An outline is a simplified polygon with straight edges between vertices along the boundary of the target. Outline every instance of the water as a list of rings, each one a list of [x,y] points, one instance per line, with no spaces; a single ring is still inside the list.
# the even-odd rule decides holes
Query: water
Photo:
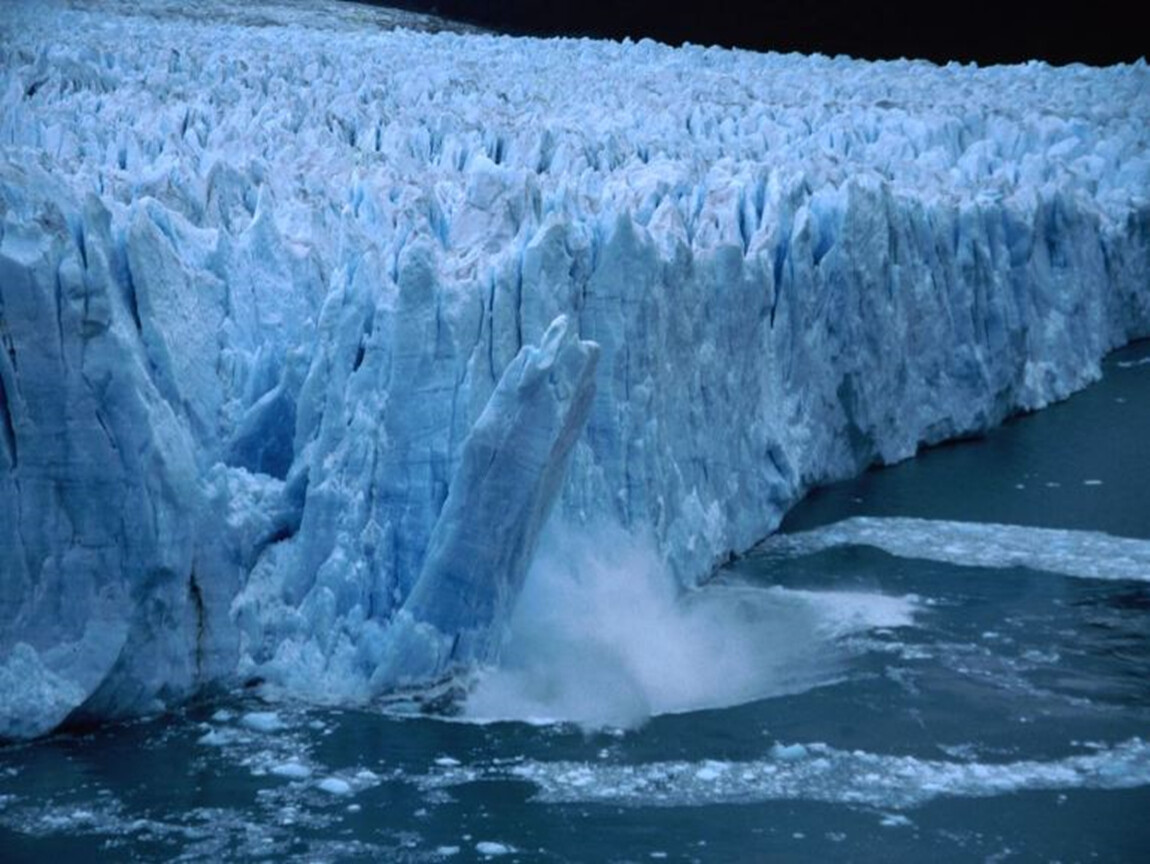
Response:
[[[973,440],[932,450],[909,462],[816,492],[789,515],[783,531],[806,539],[773,540],[733,565],[686,606],[668,601],[657,568],[638,550],[610,550],[580,564],[582,595],[557,565],[537,580],[533,621],[554,610],[546,626],[519,625],[506,668],[483,683],[468,707],[469,722],[275,705],[229,698],[190,707],[175,715],[0,750],[0,861],[289,859],[294,860],[749,861],[769,859],[1137,861],[1150,844],[1150,573],[1140,569],[1150,542],[1150,362],[1150,344],[1142,343],[1109,357],[1103,382],[1067,402]],[[486,717],[550,715],[581,719],[579,723],[473,722]],[[997,529],[996,524],[1058,529],[1057,533]],[[621,568],[638,577],[624,583],[609,578]],[[956,563],[976,556],[985,567]]]

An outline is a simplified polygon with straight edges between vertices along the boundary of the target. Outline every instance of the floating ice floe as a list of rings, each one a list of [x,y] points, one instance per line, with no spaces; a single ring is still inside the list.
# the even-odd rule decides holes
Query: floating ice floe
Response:
[[[1018,566],[1080,578],[1150,581],[1150,540],[1119,537],[1099,532],[1040,528],[1027,526],[901,518],[854,517],[826,526],[808,531],[771,536],[757,548],[755,555],[785,558],[814,554],[835,547],[853,545],[871,546],[896,556],[936,561],[964,566],[1005,568]]]

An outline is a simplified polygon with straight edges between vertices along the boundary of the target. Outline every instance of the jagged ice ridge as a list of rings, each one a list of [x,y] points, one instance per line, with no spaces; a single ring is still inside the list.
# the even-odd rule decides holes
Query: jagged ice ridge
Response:
[[[253,679],[305,700],[356,701],[491,661],[549,515],[594,537],[603,523],[649,538],[685,586],[769,533],[804,490],[1057,400],[1095,379],[1105,352],[1150,330],[1150,69],[935,66],[639,44],[382,30],[349,4],[246,3],[242,15],[213,4],[20,2],[0,12],[0,738],[37,736],[64,722],[158,710],[207,686]]]

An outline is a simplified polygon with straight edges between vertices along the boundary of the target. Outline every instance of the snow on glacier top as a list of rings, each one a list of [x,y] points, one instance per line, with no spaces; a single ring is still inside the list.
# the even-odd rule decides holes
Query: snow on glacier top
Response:
[[[810,189],[835,189],[851,175],[870,174],[918,197],[974,201],[1029,195],[1047,183],[1081,189],[1105,208],[1147,194],[1150,75],[1145,64],[1122,68],[1023,66],[986,68],[904,61],[873,63],[834,58],[573,39],[547,40],[379,29],[427,22],[353,4],[119,2],[99,5],[74,2],[8,4],[3,18],[9,85],[0,119],[0,140],[10,161],[32,147],[84,190],[110,191],[125,201],[166,184],[187,195],[215,161],[259,160],[281,206],[293,202],[296,234],[313,238],[316,224],[332,220],[315,205],[361,207],[364,185],[391,187],[392,210],[373,219],[401,230],[415,206],[465,267],[477,249],[467,211],[491,191],[484,177],[493,171],[531,174],[536,209],[597,211],[628,209],[641,224],[669,221],[692,247],[713,245],[732,232],[756,233],[727,215],[727,200],[750,172],[763,168],[802,173]],[[750,223],[762,202],[745,202],[740,220]],[[659,212],[665,200],[676,213]]]

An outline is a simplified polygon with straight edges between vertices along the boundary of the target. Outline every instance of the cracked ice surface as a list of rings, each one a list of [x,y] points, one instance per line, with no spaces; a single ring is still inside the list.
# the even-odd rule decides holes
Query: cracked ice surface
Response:
[[[770,532],[803,490],[1063,397],[1097,377],[1104,352],[1150,330],[1150,73],[1145,64],[1117,68],[943,67],[585,41],[545,41],[380,28],[381,19],[347,4],[140,2],[102,4],[7,2],[0,21],[0,738],[41,734],[69,717],[104,717],[159,708],[211,681],[258,677],[294,695],[321,700],[363,699],[404,677],[395,658],[420,656],[415,671],[490,657],[549,510],[576,527],[600,520],[652,537],[674,573],[688,584]],[[436,608],[438,585],[466,584],[468,600]],[[445,648],[467,630],[462,657]]]

